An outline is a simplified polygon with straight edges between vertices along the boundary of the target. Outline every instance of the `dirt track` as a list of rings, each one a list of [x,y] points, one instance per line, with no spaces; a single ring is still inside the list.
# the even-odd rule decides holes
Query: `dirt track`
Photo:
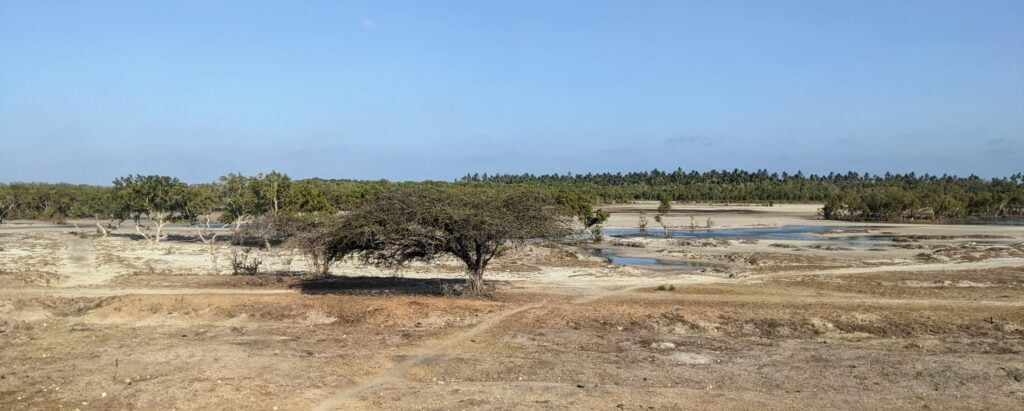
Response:
[[[414,268],[395,278],[388,273],[351,265],[340,266],[337,273],[355,277],[311,281],[290,274],[303,267],[300,257],[279,252],[261,254],[278,273],[252,277],[221,275],[230,247],[212,251],[199,243],[170,242],[157,246],[128,238],[80,239],[57,230],[0,231],[0,409],[336,409],[502,409],[857,408],[1021,409],[1024,405],[1024,260],[1024,233],[1015,230],[954,227],[944,232],[941,227],[884,228],[911,239],[883,251],[828,251],[798,240],[778,248],[767,242],[679,242],[651,239],[641,248],[622,249],[640,256],[682,256],[721,263],[720,268],[698,272],[611,266],[578,250],[572,256],[557,248],[532,247],[510,254],[492,268],[498,291],[490,300],[440,297],[441,285],[461,275],[450,262]],[[720,217],[731,223],[770,223],[773,214],[743,212]],[[994,233],[1004,237],[989,245],[967,237]],[[786,219],[804,219],[799,208],[785,214]]]

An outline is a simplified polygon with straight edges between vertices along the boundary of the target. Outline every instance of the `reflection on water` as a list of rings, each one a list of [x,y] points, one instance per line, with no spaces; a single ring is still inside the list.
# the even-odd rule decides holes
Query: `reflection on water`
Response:
[[[675,269],[692,270],[714,267],[714,265],[694,262],[669,262],[653,258],[633,257],[621,256],[605,249],[593,249],[593,254],[606,259],[613,264],[631,266],[652,266]]]

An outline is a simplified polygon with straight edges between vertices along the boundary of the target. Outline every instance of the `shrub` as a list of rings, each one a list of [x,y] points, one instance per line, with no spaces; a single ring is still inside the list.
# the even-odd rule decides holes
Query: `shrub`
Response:
[[[259,268],[263,262],[256,256],[249,256],[250,250],[246,248],[241,254],[237,250],[232,253],[232,269],[234,275],[255,275],[259,273]]]

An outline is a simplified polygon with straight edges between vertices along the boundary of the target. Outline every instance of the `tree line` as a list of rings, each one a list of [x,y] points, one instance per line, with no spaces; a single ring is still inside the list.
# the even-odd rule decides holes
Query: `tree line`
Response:
[[[1018,173],[1005,178],[984,179],[974,175],[966,177],[909,173],[876,175],[850,172],[844,174],[830,173],[826,175],[777,173],[760,170],[752,172],[743,170],[713,170],[705,172],[677,170],[669,172],[656,170],[642,172],[534,175],[530,174],[467,175],[457,181],[466,184],[519,186],[533,186],[539,189],[578,193],[605,203],[615,203],[646,200],[657,200],[761,204],[814,202],[823,204],[822,212],[823,218],[860,221],[932,221],[955,220],[971,217],[990,218],[1024,217],[1024,173]]]
[[[129,221],[138,224],[147,219],[160,226],[172,221],[194,221],[217,213],[221,223],[241,224],[262,216],[290,213],[329,213],[335,210],[325,195],[313,185],[293,182],[288,176],[277,172],[251,176],[231,174],[221,177],[215,183],[201,184],[187,184],[174,177],[154,175],[131,175],[115,179],[110,186],[31,183],[0,184],[0,222],[7,219],[35,219],[60,223],[72,218],[81,219]]]
[[[159,244],[166,224],[183,221],[195,225],[199,240],[214,247],[225,227],[211,228],[215,212],[219,223],[230,226],[231,243],[246,244],[247,235],[269,249],[272,242],[285,242],[309,256],[316,274],[328,274],[332,264],[348,258],[383,267],[399,267],[415,261],[429,262],[444,254],[455,257],[466,266],[467,293],[484,292],[483,274],[488,264],[510,246],[543,239],[563,240],[571,233],[575,221],[592,230],[607,218],[607,213],[593,209],[591,199],[576,195],[548,195],[532,190],[516,188],[490,189],[458,184],[395,184],[384,182],[357,184],[339,182],[350,191],[328,191],[323,188],[340,186],[320,181],[292,181],[287,175],[272,172],[253,176],[229,174],[210,184],[188,185],[173,177],[154,175],[131,175],[115,179],[110,187],[33,184],[9,184],[1,187],[5,213],[18,218],[41,218],[59,222],[69,218],[91,217],[101,238],[123,223],[132,223],[138,236]],[[245,274],[256,274],[261,261],[247,258],[235,261]],[[344,200],[332,204],[331,198]],[[343,214],[336,205],[346,207]]]
[[[159,226],[170,221],[204,221],[216,212],[219,222],[240,225],[270,216],[313,216],[353,210],[385,193],[408,187],[429,187],[450,190],[528,190],[550,202],[573,206],[582,220],[596,224],[604,220],[590,208],[592,204],[655,200],[760,204],[799,202],[817,202],[823,204],[823,218],[874,221],[937,221],[970,217],[1003,218],[1024,216],[1024,174],[1020,173],[1004,178],[993,178],[900,174],[871,175],[858,173],[811,175],[738,170],[701,172],[677,170],[669,172],[656,170],[642,172],[534,175],[530,174],[468,175],[453,182],[430,181],[406,182],[309,179],[293,180],[283,173],[273,172],[251,176],[228,174],[211,183],[187,184],[168,176],[128,176],[116,179],[110,186],[28,183],[0,184],[0,222],[6,219],[36,219],[60,222],[69,219],[113,220],[140,223],[144,218]]]

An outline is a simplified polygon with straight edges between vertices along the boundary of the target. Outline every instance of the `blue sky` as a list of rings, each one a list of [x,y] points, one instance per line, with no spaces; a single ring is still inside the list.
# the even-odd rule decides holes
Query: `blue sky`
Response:
[[[174,175],[191,182],[210,181],[228,172],[253,173],[276,169],[298,178],[449,179],[473,172],[546,173],[659,169],[746,169],[939,173],[1004,176],[1024,169],[1024,1],[606,1],[406,1],[275,1],[85,2],[0,0],[0,181],[39,181],[107,184],[116,176],[132,173]]]

